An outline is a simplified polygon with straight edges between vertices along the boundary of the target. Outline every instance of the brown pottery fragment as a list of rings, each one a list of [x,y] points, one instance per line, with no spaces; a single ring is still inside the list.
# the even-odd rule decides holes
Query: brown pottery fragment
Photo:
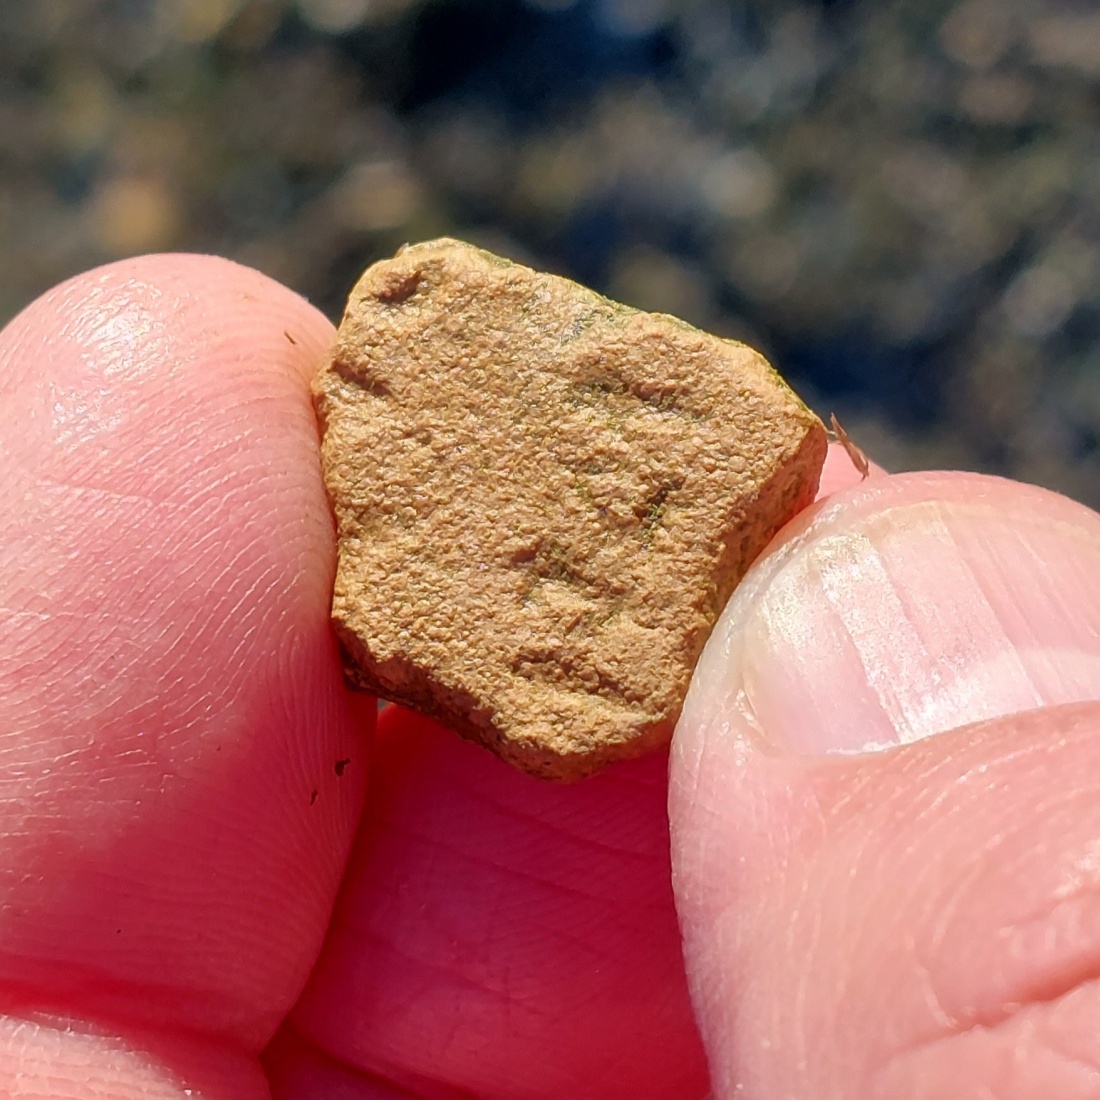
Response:
[[[323,471],[337,521],[339,549],[333,616],[354,684],[437,719],[531,774],[568,781],[668,743],[695,664],[722,607],[749,565],[783,524],[813,499],[827,446],[825,429],[760,355],[744,345],[705,334],[671,317],[635,312],[562,278],[536,272],[457,241],[439,240],[409,247],[366,271],[352,293],[332,356],[314,381],[314,397],[323,428]]]

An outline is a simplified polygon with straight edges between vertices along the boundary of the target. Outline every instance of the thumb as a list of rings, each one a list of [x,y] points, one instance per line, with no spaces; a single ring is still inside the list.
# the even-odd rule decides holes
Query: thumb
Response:
[[[822,503],[799,521],[741,585],[702,657],[674,743],[670,795],[675,885],[694,1004],[709,1055],[716,1097],[887,1100],[980,1095],[1085,1097],[1100,1091],[1100,981],[1100,701],[1100,652],[1100,516],[1053,493],[970,475],[927,474],[877,479]]]

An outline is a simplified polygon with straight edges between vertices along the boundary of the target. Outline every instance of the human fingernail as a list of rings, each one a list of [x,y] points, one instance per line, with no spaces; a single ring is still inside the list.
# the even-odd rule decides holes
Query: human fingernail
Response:
[[[804,527],[755,566],[727,606],[700,661],[680,725],[737,738],[748,747],[807,753],[853,752],[909,742],[966,724],[1045,705],[1100,698],[1100,515],[1053,493],[1000,480],[969,475],[925,474],[879,479],[829,501]]]

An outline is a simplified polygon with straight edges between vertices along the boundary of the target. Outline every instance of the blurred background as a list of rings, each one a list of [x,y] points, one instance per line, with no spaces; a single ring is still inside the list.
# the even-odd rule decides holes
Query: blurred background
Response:
[[[218,252],[259,268],[303,293],[335,319],[360,269],[408,241],[449,233],[579,280],[638,307],[666,311],[761,347],[820,414],[836,411],[852,437],[888,468],[964,467],[1033,480],[1100,507],[1100,5],[1090,0],[50,0],[0,0],[0,324],[53,283],[103,261],[156,249]]]

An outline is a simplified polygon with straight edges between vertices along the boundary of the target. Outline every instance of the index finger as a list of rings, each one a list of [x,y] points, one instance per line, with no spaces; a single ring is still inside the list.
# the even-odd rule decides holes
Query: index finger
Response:
[[[161,256],[119,263],[71,280],[32,305],[0,334],[0,729],[0,980],[10,1021],[29,1010],[67,1021],[53,1036],[94,1025],[100,1036],[129,1034],[144,1053],[126,1062],[127,1081],[174,1063],[175,1079],[205,1073],[201,1051],[238,1073],[237,1097],[263,1090],[255,1056],[296,996],[320,943],[359,807],[363,783],[362,747],[347,709],[328,619],[334,550],[306,381],[333,335],[327,321],[299,297],[253,271],[208,257]],[[29,1056],[47,1042],[50,1024],[0,1038],[0,1065],[25,1081]]]

